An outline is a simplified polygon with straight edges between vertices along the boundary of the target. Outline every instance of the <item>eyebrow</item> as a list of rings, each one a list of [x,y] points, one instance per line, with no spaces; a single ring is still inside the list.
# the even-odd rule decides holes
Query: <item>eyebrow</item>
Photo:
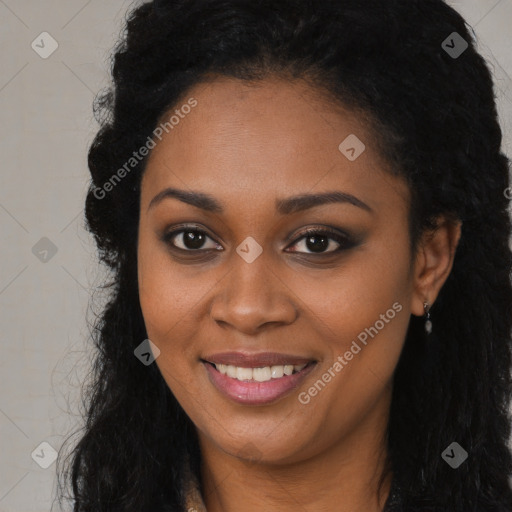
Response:
[[[340,191],[331,191],[318,194],[303,194],[283,199],[277,199],[275,205],[277,213],[283,215],[287,215],[312,208],[318,206],[335,203],[344,203],[353,205],[369,212],[373,212],[372,208],[364,202],[351,194]],[[224,209],[221,203],[216,199],[210,195],[201,192],[195,191],[182,190],[174,188],[166,188],[156,195],[151,201],[148,207],[148,211],[165,199],[170,198],[174,198],[188,204],[209,212],[216,213],[223,213]]]

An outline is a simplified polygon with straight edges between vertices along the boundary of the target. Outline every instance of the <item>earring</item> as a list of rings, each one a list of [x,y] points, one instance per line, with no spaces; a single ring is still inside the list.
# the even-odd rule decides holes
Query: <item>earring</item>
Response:
[[[424,323],[425,332],[429,335],[432,331],[432,323],[430,313],[430,303],[426,302],[423,304],[426,317],[425,324]]]

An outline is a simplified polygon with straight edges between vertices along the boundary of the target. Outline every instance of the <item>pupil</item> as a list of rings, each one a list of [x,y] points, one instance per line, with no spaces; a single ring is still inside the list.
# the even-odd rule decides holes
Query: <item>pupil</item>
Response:
[[[193,231],[190,231],[185,233],[184,239],[184,243],[187,248],[193,249],[197,249],[201,247],[204,242],[204,235]]]
[[[328,238],[324,236],[317,235],[315,236],[311,236],[306,239],[306,243],[308,250],[310,250],[314,252],[321,252],[327,248],[328,246]],[[318,243],[312,242],[315,240],[320,240],[320,242]]]

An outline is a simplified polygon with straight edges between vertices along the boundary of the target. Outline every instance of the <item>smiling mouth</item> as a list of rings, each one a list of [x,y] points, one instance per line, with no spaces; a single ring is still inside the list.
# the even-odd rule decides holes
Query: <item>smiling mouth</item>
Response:
[[[201,360],[207,372],[210,381],[219,392],[229,399],[240,404],[249,406],[268,405],[276,402],[289,394],[302,383],[313,370],[318,362],[307,358],[271,353],[252,355],[246,355],[239,353],[225,353],[215,355]]]
[[[292,365],[293,364],[283,365],[277,365],[261,367],[244,367],[208,362],[210,361],[203,361],[210,365],[223,375],[225,375],[233,379],[244,382],[265,382],[270,381],[273,379],[279,379],[285,376],[290,376],[300,372],[308,366],[314,364],[314,361],[307,363]]]

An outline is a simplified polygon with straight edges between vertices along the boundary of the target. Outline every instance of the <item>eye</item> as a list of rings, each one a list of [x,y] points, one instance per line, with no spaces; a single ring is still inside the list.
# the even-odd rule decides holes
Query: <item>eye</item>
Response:
[[[310,228],[302,233],[300,238],[290,247],[298,247],[304,249],[304,248],[312,252],[305,252],[301,250],[294,249],[292,252],[299,252],[307,254],[317,254],[319,255],[338,252],[353,247],[356,243],[349,236],[329,228],[324,228],[320,229],[316,228]]]
[[[356,245],[356,242],[348,235],[330,228],[325,227],[323,228],[310,228],[301,233],[299,238],[288,249],[296,247],[291,252],[320,255],[339,252],[350,248]],[[174,230],[163,235],[162,240],[172,248],[180,251],[191,252],[196,252],[214,250],[223,250],[222,246],[216,242],[204,231],[194,226],[189,226]]]
[[[184,251],[192,252],[202,250],[216,249],[222,247],[210,238],[207,233],[199,229],[192,227],[185,229],[175,230],[165,234],[163,238],[164,242],[174,248]],[[211,240],[211,244],[204,246],[207,240]]]

